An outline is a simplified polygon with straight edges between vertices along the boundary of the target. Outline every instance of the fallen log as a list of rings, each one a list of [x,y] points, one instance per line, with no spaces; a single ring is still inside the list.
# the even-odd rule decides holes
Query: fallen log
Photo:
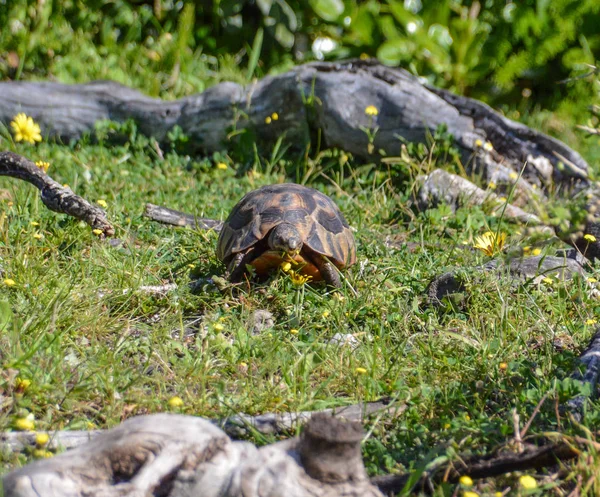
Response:
[[[266,413],[254,416],[243,414],[231,416],[218,420],[209,420],[233,439],[242,439],[256,432],[266,435],[276,435],[296,431],[316,414],[325,414],[354,422],[361,422],[370,417],[383,416],[387,419],[396,417],[404,411],[407,406],[394,404],[388,400],[362,403],[315,411],[306,411],[283,413]],[[47,432],[49,438],[48,449],[71,449],[89,442],[106,431],[102,430],[79,431],[65,431]],[[35,446],[36,432],[5,432],[0,434],[0,448],[19,452]]]
[[[579,154],[557,140],[506,118],[480,102],[427,86],[404,70],[385,67],[374,61],[351,61],[340,63],[313,63],[299,66],[286,73],[265,78],[245,87],[229,82],[219,84],[201,93],[169,102],[148,97],[135,90],[111,81],[100,81],[79,85],[42,82],[0,82],[0,122],[9,123],[18,112],[24,112],[40,123],[43,134],[67,141],[92,133],[97,122],[108,119],[122,122],[132,118],[143,133],[163,142],[173,126],[178,126],[205,153],[228,148],[241,132],[252,132],[260,145],[270,145],[284,134],[286,142],[304,149],[318,132],[325,146],[341,148],[367,160],[399,155],[404,142],[428,143],[429,137],[440,126],[445,126],[462,153],[464,163],[485,177],[493,177],[499,169],[504,174],[507,170],[519,173],[526,163],[523,176],[530,183],[543,186],[552,181],[566,185],[575,182],[581,187],[588,186],[588,165]],[[367,115],[365,109],[371,105],[377,109],[376,115]],[[372,144],[366,129],[374,136]]]

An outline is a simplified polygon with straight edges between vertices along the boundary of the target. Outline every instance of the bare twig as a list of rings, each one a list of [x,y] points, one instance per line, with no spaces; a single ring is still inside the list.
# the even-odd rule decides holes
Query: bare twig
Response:
[[[17,154],[10,152],[0,152],[0,175],[9,176],[29,182],[40,190],[42,202],[51,210],[69,215],[85,222],[93,229],[101,230],[104,236],[114,236],[114,229],[107,219],[105,211],[72,192],[70,188],[62,186],[31,161]]]

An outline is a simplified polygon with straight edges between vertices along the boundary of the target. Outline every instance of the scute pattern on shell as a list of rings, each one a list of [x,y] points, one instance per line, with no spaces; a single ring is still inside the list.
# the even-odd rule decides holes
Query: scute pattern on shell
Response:
[[[337,206],[329,197],[314,189],[291,183],[264,186],[247,194],[234,208],[225,222],[217,243],[217,257],[227,264],[236,253],[243,252],[265,238],[271,229],[284,221],[295,225],[303,239],[305,246],[314,251],[327,257],[340,268],[353,264],[356,260],[354,237],[345,219]]]

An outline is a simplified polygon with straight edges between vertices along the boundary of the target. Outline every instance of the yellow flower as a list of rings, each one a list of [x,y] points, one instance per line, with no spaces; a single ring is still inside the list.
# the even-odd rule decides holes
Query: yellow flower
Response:
[[[463,493],[463,497],[479,497],[479,495],[477,492],[471,491],[466,491]]]
[[[195,264],[191,263],[187,265],[189,268],[193,270],[196,267]]]
[[[533,249],[531,253],[532,253],[532,255],[536,256],[541,254],[542,250],[538,248],[534,249]]]
[[[35,440],[36,445],[41,446],[48,444],[49,440],[49,435],[46,433],[36,433]]]
[[[444,425],[444,429],[449,429],[451,426],[451,424],[449,423],[445,423]]]
[[[281,267],[282,271],[286,272],[290,271],[290,270],[292,266],[290,262],[283,262],[280,265],[280,269]]]
[[[495,190],[497,186],[495,183],[496,182],[490,181],[488,184],[488,188],[492,190]]]
[[[494,497],[503,497],[503,492],[497,491],[496,491],[494,495]]]
[[[499,369],[503,371],[508,369],[508,364],[505,362],[503,362],[499,364]]]
[[[7,278],[3,280],[3,282],[5,286],[12,287],[16,285],[16,283],[13,279]]]
[[[93,229],[92,232],[94,235],[99,236],[103,234],[103,231],[100,229]]]
[[[508,200],[507,199],[506,197],[499,197],[498,200],[499,202],[504,203]]]
[[[39,226],[39,223],[35,221],[31,221],[30,224],[32,226]]]
[[[299,332],[299,330],[297,329],[290,329],[290,333],[294,335],[297,335]]]
[[[225,328],[223,324],[219,323],[215,323],[213,326],[213,329],[220,332],[221,330],[222,332]]]
[[[586,321],[586,325],[592,325],[597,323],[597,320],[595,319],[587,319]]]
[[[272,120],[273,119],[269,116],[268,115],[265,119],[265,123],[267,124],[271,124]]]
[[[477,237],[473,246],[473,247],[478,249],[482,251],[487,255],[491,257],[502,250],[505,242],[506,237],[506,233],[501,233],[497,234],[493,232],[489,231],[478,237]]]
[[[43,234],[39,233],[32,234],[33,238],[40,240],[38,239],[43,239]]]
[[[597,240],[595,236],[591,234],[585,234],[584,237],[585,240],[592,243],[597,241],[595,240]]]
[[[528,490],[534,489],[537,488],[537,483],[535,479],[532,476],[528,475],[524,475],[519,478],[519,484],[524,488]]]
[[[37,167],[41,169],[45,172],[47,172],[50,166],[50,164],[49,162],[41,161],[36,161],[35,164]]]
[[[97,204],[102,207],[105,208],[107,208],[107,202],[103,199],[99,199],[98,201],[97,199]]]
[[[541,280],[548,285],[552,285],[554,284],[554,280],[552,278],[546,277]]]
[[[358,367],[353,371],[357,374],[366,374],[368,370],[362,367]]]
[[[365,114],[369,116],[377,116],[379,111],[378,110],[374,105],[370,105],[365,108]]]
[[[493,149],[493,145],[488,141],[487,140],[483,146],[484,150],[488,151],[492,151]]]
[[[96,425],[93,423],[89,421],[86,424],[86,429],[89,430],[93,430],[97,429]]]
[[[513,180],[519,179],[518,178],[518,174],[516,172],[512,172],[509,174],[509,178]]]
[[[463,485],[469,487],[473,486],[473,481],[469,476],[465,475],[461,477],[460,477],[459,481],[461,485]]]
[[[174,396],[169,399],[168,402],[169,407],[174,408],[178,408],[183,406],[184,404],[183,400],[179,397],[178,396]]]
[[[35,424],[33,419],[30,419],[30,417],[25,417],[27,418],[19,418],[15,420],[14,424],[14,428],[20,431],[33,431],[35,428]]]
[[[224,170],[228,169],[228,165],[223,162],[218,162],[216,166],[218,170]]]
[[[16,386],[17,390],[21,391],[25,391],[30,387],[32,382],[28,379],[18,378],[16,380]]]
[[[363,52],[364,53],[361,53],[359,57],[361,61],[362,60],[367,60],[369,59],[369,55],[368,54]]]
[[[523,248],[523,252],[526,254],[531,252],[531,248],[530,246],[526,246],[524,247]]]
[[[33,454],[34,458],[39,459],[45,458],[49,458],[53,457],[53,453],[47,450],[43,449],[34,449]]]
[[[278,113],[277,112],[273,112],[271,116],[272,120],[275,121],[279,119]]]
[[[311,280],[313,276],[307,275],[302,275],[296,272],[297,271],[290,270],[288,273],[292,282],[295,286],[301,286],[305,284]]]
[[[19,113],[14,118],[14,119],[10,124],[13,129],[13,132],[16,142],[24,141],[33,144],[42,140],[40,126],[34,122],[32,118],[23,113]]]
[[[597,281],[597,279],[592,277],[588,277],[587,280],[588,282],[592,283],[596,283]]]
[[[330,311],[329,310],[325,310],[322,314],[322,317],[325,318],[329,317],[330,313]]]
[[[483,145],[483,141],[480,139],[476,139],[474,144],[475,144],[476,147],[482,147]]]

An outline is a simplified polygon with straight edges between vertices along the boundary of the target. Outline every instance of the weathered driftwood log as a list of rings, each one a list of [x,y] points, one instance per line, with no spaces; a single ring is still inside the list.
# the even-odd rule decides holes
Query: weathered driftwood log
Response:
[[[234,439],[246,437],[255,432],[267,435],[274,435],[292,432],[298,429],[315,415],[324,414],[343,418],[348,421],[357,422],[378,416],[383,416],[388,419],[398,416],[405,410],[406,406],[394,403],[387,399],[369,402],[331,408],[320,411],[305,411],[285,413],[266,413],[253,416],[245,414],[240,414],[217,420],[210,421],[220,428],[229,436]],[[105,431],[99,430],[91,431],[66,431],[48,432],[49,438],[48,449],[70,449],[86,443]],[[12,451],[22,451],[28,447],[35,447],[35,432],[6,432],[0,434],[0,449],[8,449]]]
[[[100,81],[82,85],[67,85],[56,83],[0,82],[0,122],[8,123],[17,112],[25,112],[41,124],[43,134],[70,140],[91,132],[98,121],[108,119],[119,121],[133,119],[143,133],[162,141],[176,124],[200,148],[206,151],[222,150],[231,144],[230,138],[243,129],[253,132],[260,143],[272,143],[284,133],[288,143],[305,148],[318,130],[327,146],[340,147],[360,157],[372,159],[380,150],[388,156],[399,155],[404,141],[426,143],[437,126],[446,125],[462,152],[464,160],[489,179],[499,170],[519,172],[525,164],[524,177],[529,183],[543,185],[551,181],[570,184],[574,179],[584,186],[588,184],[586,162],[575,152],[559,141],[506,118],[480,102],[426,86],[405,71],[385,67],[373,61],[349,61],[344,63],[315,63],[303,65],[281,75],[265,78],[245,87],[232,83],[221,83],[199,94],[173,101],[156,100],[115,82]],[[372,105],[378,108],[378,116],[365,115],[365,108]],[[372,148],[365,129],[377,130]],[[480,146],[490,141],[493,151]],[[278,119],[267,120],[276,111]]]
[[[106,214],[101,208],[93,205],[81,197],[73,193],[70,188],[62,186],[29,160],[17,154],[9,152],[0,152],[0,175],[11,176],[31,183],[40,190],[42,202],[50,209],[56,212],[64,213],[84,221],[94,229],[100,229],[105,236],[110,236],[114,235],[114,229],[107,219]]]
[[[376,487],[370,484],[361,457],[362,426],[325,415],[314,416],[302,436],[258,449],[248,442],[232,442],[223,431],[204,419],[171,414],[157,414],[133,418],[82,446],[49,459],[38,461],[8,474],[4,479],[5,497],[80,497],[84,496],[179,497],[199,496],[208,497],[339,497],[382,496]]]

